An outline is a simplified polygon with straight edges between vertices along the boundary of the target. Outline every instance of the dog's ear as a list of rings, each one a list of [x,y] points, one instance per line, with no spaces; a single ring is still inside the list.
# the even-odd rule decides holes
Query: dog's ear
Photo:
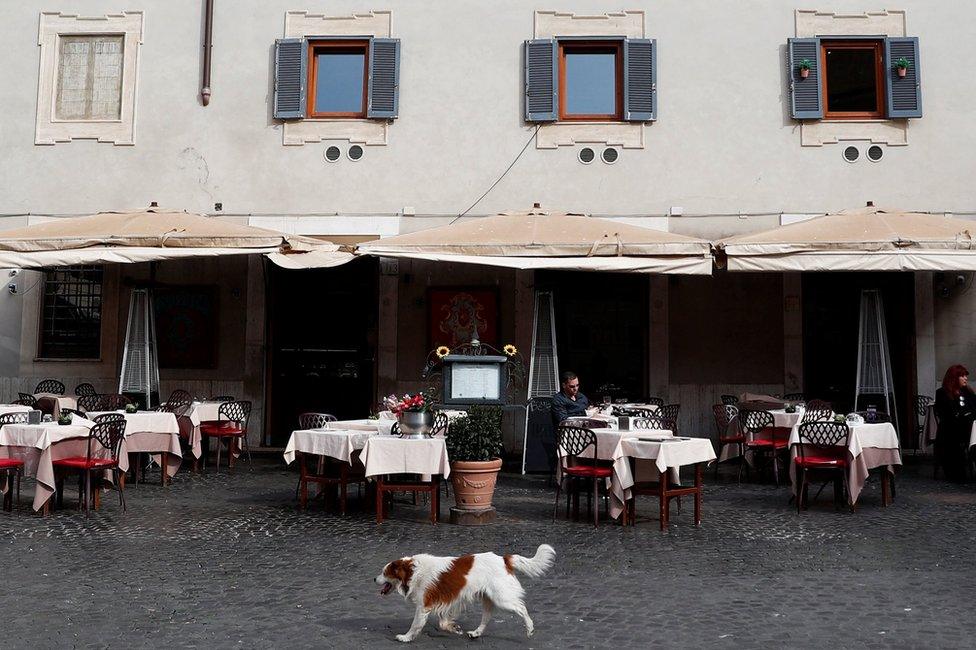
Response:
[[[409,584],[413,573],[413,563],[411,559],[399,559],[390,564],[390,568],[392,576],[399,580],[405,590],[409,588]]]

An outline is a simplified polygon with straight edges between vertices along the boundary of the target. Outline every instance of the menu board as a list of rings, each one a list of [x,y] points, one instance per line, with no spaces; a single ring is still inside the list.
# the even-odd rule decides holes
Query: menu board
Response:
[[[489,355],[448,355],[444,360],[444,403],[456,405],[492,404],[499,405],[504,403],[504,395],[506,383],[505,365],[507,358],[503,356]]]

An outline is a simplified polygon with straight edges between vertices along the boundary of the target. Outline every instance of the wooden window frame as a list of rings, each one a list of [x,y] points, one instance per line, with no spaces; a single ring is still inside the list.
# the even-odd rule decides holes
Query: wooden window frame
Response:
[[[866,40],[821,40],[821,58],[823,62],[822,81],[822,95],[825,120],[848,120],[887,119],[885,86],[884,47],[884,41]],[[873,50],[875,58],[875,64],[877,111],[831,111],[829,105],[828,80],[828,62],[827,53],[828,49],[844,49]]]
[[[607,40],[583,41],[570,40],[558,42],[559,105],[558,116],[559,121],[623,121],[623,85],[624,81],[623,58],[623,42],[619,40]],[[566,59],[567,49],[572,53],[581,50],[595,50],[612,51],[616,56],[615,75],[616,96],[615,101],[615,112],[611,114],[566,114]]]
[[[308,44],[307,114],[308,119],[323,119],[346,118],[355,119],[366,118],[368,107],[369,49],[369,40],[343,39],[339,40],[310,40]],[[361,52],[364,56],[362,100],[362,110],[357,112],[315,112],[317,69],[317,59],[315,55],[317,50],[344,50],[357,53]]]

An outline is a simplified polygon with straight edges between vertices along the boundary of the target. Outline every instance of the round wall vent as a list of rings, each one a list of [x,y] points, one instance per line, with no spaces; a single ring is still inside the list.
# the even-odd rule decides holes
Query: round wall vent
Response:
[[[849,146],[843,150],[843,156],[846,161],[850,163],[856,162],[860,156],[860,152],[855,146]]]
[[[347,154],[350,160],[355,161],[360,160],[363,156],[364,152],[363,148],[359,145],[352,145],[348,150]]]
[[[341,156],[341,150],[336,146],[329,146],[324,153],[324,158],[329,162],[334,162],[338,161]]]
[[[877,145],[873,145],[868,148],[867,152],[867,156],[871,162],[877,162],[881,160],[884,156],[884,152],[883,148]]]
[[[588,147],[584,147],[579,150],[578,155],[578,160],[584,164],[590,164],[595,158],[595,153],[593,149]]]
[[[614,148],[606,148],[602,153],[602,159],[605,163],[610,164],[615,163],[618,159],[619,155],[618,151]]]

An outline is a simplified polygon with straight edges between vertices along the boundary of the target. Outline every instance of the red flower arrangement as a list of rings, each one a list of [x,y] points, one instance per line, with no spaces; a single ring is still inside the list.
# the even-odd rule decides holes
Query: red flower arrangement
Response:
[[[422,391],[414,395],[405,394],[402,398],[397,398],[394,394],[384,398],[384,404],[394,415],[398,416],[402,413],[407,412],[427,412],[431,410],[433,403]]]

